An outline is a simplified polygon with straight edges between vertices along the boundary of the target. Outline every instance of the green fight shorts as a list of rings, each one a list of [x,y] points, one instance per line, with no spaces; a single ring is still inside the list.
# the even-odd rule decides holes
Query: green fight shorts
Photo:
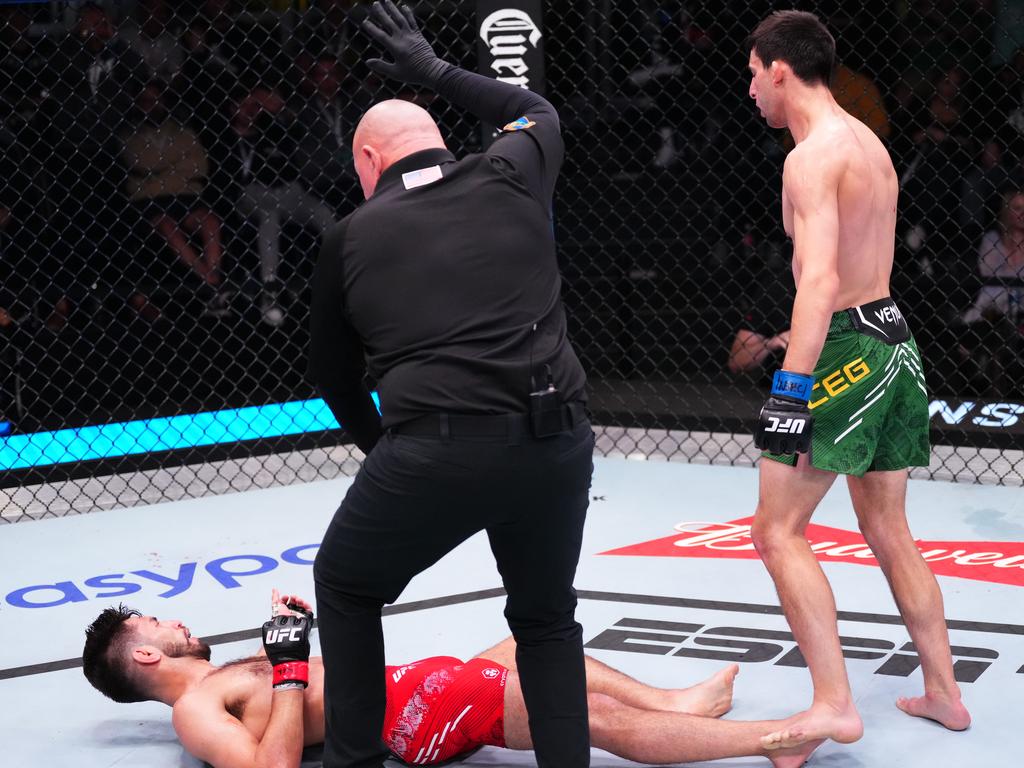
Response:
[[[920,354],[903,318],[894,302],[889,298],[834,313],[823,348],[813,375],[815,382],[809,404],[814,421],[809,461],[815,468],[836,473],[860,476],[869,471],[895,470],[929,465],[929,402]],[[762,457],[794,466],[798,456],[763,452]]]

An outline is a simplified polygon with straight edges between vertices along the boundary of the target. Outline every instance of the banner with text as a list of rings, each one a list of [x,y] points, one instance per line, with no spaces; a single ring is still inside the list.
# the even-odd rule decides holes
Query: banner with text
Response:
[[[477,0],[477,27],[478,71],[482,74],[544,95],[545,90],[544,51],[542,29],[542,12],[540,0]],[[488,146],[496,134],[494,129],[502,126],[484,126],[482,136],[484,146]]]

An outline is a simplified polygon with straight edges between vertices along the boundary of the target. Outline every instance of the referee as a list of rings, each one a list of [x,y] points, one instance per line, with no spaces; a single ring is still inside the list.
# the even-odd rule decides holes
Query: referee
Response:
[[[486,153],[455,160],[427,112],[407,102],[384,101],[365,113],[352,140],[356,168],[367,201],[326,235],[314,278],[309,374],[337,418],[367,457],[325,534],[313,568],[325,675],[325,768],[379,768],[388,754],[380,738],[385,710],[382,605],[394,602],[411,579],[476,532],[485,529],[507,594],[505,615],[517,643],[516,659],[538,765],[553,768],[589,766],[588,718],[581,627],[575,620],[576,595],[572,587],[589,499],[594,439],[584,408],[585,375],[567,337],[550,213],[554,186],[564,153],[556,110],[537,94],[460,69],[439,59],[418,29],[411,10],[375,2],[364,30],[387,51],[392,61],[369,60],[374,71],[427,88],[504,131]],[[376,382],[383,416],[378,416],[364,380],[366,373]]]

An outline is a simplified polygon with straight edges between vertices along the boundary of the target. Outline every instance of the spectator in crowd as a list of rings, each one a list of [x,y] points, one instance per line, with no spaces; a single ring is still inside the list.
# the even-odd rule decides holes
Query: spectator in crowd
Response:
[[[1016,389],[1015,382],[1019,381],[1020,355],[1024,330],[1024,315],[1021,311],[1021,304],[1024,299],[1024,191],[1016,190],[1006,194],[999,218],[998,228],[985,234],[979,247],[978,272],[983,282],[973,304],[962,316],[968,330],[960,334],[960,351],[965,367],[965,373],[969,378],[973,372],[981,382],[980,389],[1001,397]]]
[[[46,37],[34,38],[30,36],[31,18],[24,7],[19,5],[0,6],[0,109],[6,114],[16,113],[27,120],[35,111],[53,82],[50,62],[54,55],[52,40]]]
[[[169,245],[179,260],[189,267],[207,286],[209,314],[220,315],[226,311],[227,294],[221,290],[223,278],[221,270],[222,249],[220,220],[199,198],[205,186],[209,168],[207,154],[196,135],[171,117],[163,99],[163,84],[154,81],[144,88],[138,99],[139,125],[124,137],[124,158],[128,173],[127,188],[129,198],[139,213]],[[196,251],[189,237],[198,237],[202,251]]]
[[[914,148],[908,155],[900,175],[900,182],[906,204],[906,217],[911,227],[906,236],[907,244],[929,262],[955,259],[965,248],[955,213],[958,208],[961,182],[971,165],[971,137],[962,117],[965,107],[962,91],[967,75],[959,68],[953,68],[937,77],[934,92],[928,102],[927,124],[914,132]]]
[[[303,128],[297,148],[295,161],[304,186],[339,212],[360,201],[356,196],[359,191],[350,148],[353,131],[361,115],[370,105],[362,102],[344,89],[345,74],[340,63],[333,54],[323,53],[314,60],[306,75],[311,93],[307,98],[296,97],[294,108],[299,123]]]
[[[788,325],[784,330],[774,333],[769,329],[777,326],[760,324],[751,312],[746,314],[743,322],[732,342],[727,365],[730,372],[734,374],[745,373],[753,373],[776,369],[780,366],[789,343],[790,332]]]
[[[229,139],[222,163],[222,172],[228,181],[220,183],[220,188],[232,199],[236,199],[239,210],[258,225],[258,248],[262,288],[260,307],[264,322],[275,327],[284,321],[284,311],[279,301],[282,287],[277,276],[281,253],[280,238],[284,222],[293,221],[314,229],[321,235],[335,223],[334,213],[325,203],[310,193],[300,184],[294,162],[297,130],[304,130],[296,121],[294,113],[287,109],[281,95],[269,85],[258,82],[242,90],[231,106]]]
[[[323,54],[330,54],[347,67],[354,65],[358,59],[353,44],[355,40],[362,40],[358,26],[366,16],[365,8],[360,7],[359,0],[315,0],[311,8],[303,16],[296,29],[295,38],[301,49],[296,53],[301,61],[303,56],[308,57],[307,64]]]
[[[91,298],[101,298],[96,289],[118,282],[117,265],[126,234],[123,230],[126,199],[124,195],[123,172],[117,161],[121,154],[120,138],[136,98],[145,81],[145,62],[122,41],[114,40],[114,27],[104,7],[89,2],[80,7],[74,27],[61,43],[52,67],[56,76],[51,94],[39,108],[45,119],[45,136],[41,150],[47,159],[47,170],[52,180],[50,195],[55,213],[54,228],[61,236],[54,249],[71,249],[61,254],[77,286],[75,299],[82,300],[82,290]]]
[[[208,45],[209,24],[204,17],[197,15],[188,22],[182,33],[182,43],[186,54],[178,74],[171,82],[168,96],[174,100],[173,110],[178,118],[196,132],[207,149],[211,150],[222,141],[229,126],[223,105],[236,89],[238,71],[231,62]]]
[[[239,72],[247,72],[269,82],[278,82],[287,68],[284,62],[277,19],[260,18],[240,10],[241,3],[236,0],[200,0],[197,14],[209,24],[205,41],[216,55],[227,61]]]
[[[747,298],[747,308],[740,321],[730,347],[726,368],[734,375],[745,375],[750,379],[759,383],[770,382],[772,374],[780,367],[789,344],[793,289],[789,284],[775,278],[776,272],[753,281],[758,287]]]
[[[53,65],[56,75],[54,97],[58,106],[58,129],[65,133],[78,136],[104,127],[114,134],[119,131],[147,77],[145,61],[123,41],[115,39],[115,28],[106,10],[96,3],[85,3],[80,7],[75,25],[61,45]]]
[[[71,306],[60,287],[66,276],[48,248],[41,231],[46,227],[43,191],[40,185],[37,162],[12,134],[0,128],[0,327],[10,327],[34,313],[49,330],[58,331],[65,325]]]
[[[978,160],[965,174],[962,182],[958,215],[959,224],[970,241],[977,241],[995,217],[999,209],[1001,191],[1013,186],[1024,187],[1021,169],[1013,162],[1014,158],[1008,150],[1008,143],[1003,137],[1008,133],[1005,129],[1002,136],[993,136],[983,143]]]
[[[199,0],[195,4],[197,8],[197,15],[206,21],[209,30],[207,43],[221,56],[227,60],[234,60],[233,52],[230,46],[230,40],[235,23],[234,14],[234,0]]]
[[[994,102],[996,119],[1002,121],[1019,136],[1024,136],[1024,47],[1016,51],[1008,64],[1000,69],[997,76],[995,86],[990,92],[990,97]],[[1000,125],[994,126],[998,130]]]
[[[1011,61],[1017,51],[1024,47],[1024,0],[999,0],[995,4],[995,23],[993,27],[994,61],[997,65]]]
[[[983,319],[1005,317],[1015,323],[1024,318],[1020,313],[1020,305],[1024,297],[1024,191],[1016,190],[1005,194],[997,228],[988,232],[983,236],[978,253],[978,273],[987,284],[982,286],[973,306],[966,312],[963,318],[966,323],[971,324]]]
[[[939,62],[955,61],[969,70],[975,70],[983,57],[978,51],[984,51],[984,41],[978,40],[978,24],[973,15],[963,8],[961,0],[911,0],[905,20],[905,32],[902,55],[909,61],[902,77],[915,87],[928,85],[934,69]],[[989,14],[981,12],[977,15],[979,19]],[[880,30],[880,34],[887,34],[889,30]]]
[[[173,11],[167,0],[139,0],[135,7],[135,17],[122,25],[118,32],[118,38],[126,42],[145,61],[150,78],[170,82],[178,72],[182,64],[185,54],[176,25]]]
[[[14,324],[16,315],[12,311],[14,306],[23,299],[25,278],[20,272],[18,261],[11,256],[8,239],[13,217],[12,210],[17,203],[18,190],[12,182],[17,168],[5,150],[0,157],[0,220],[0,330],[9,328]]]

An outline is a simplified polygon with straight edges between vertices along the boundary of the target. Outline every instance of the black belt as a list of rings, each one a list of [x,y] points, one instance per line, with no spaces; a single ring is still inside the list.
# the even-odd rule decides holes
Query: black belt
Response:
[[[530,416],[526,413],[512,413],[488,415],[460,414],[435,414],[426,415],[389,427],[387,431],[392,434],[418,437],[463,438],[514,438],[531,434]],[[569,431],[588,418],[583,402],[574,401],[564,404],[562,408],[564,431]]]

